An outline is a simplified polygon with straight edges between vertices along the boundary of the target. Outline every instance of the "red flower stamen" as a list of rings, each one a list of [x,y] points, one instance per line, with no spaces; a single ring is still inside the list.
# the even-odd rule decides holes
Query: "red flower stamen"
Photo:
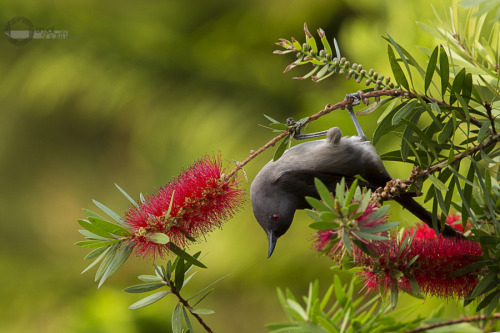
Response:
[[[146,197],[146,200],[137,207],[130,207],[123,218],[134,230],[132,237],[136,253],[144,255],[162,255],[168,251],[168,244],[159,244],[150,240],[151,236],[157,233],[162,233],[168,236],[171,242],[180,247],[185,247],[188,242],[198,239],[215,228],[219,227],[239,209],[244,201],[243,190],[238,188],[238,182],[234,179],[225,180],[220,160],[220,156],[212,159],[206,155],[190,167],[175,179],[152,195]]]

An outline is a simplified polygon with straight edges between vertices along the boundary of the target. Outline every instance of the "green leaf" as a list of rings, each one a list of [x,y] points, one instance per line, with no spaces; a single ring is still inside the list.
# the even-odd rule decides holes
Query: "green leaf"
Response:
[[[282,131],[287,130],[288,128],[288,126],[284,124],[280,123],[272,123],[268,125],[270,126],[268,127]]]
[[[107,247],[101,247],[96,249],[95,249],[90,252],[85,256],[84,260],[88,260],[93,259],[99,256],[100,255],[108,249]]]
[[[490,127],[490,122],[487,120],[486,120],[483,125],[480,129],[478,133],[478,135],[477,139],[478,143],[480,143],[485,139],[486,135],[487,134]]]
[[[409,76],[411,82],[413,87],[412,75],[411,74],[410,68],[407,61],[405,56],[399,44],[394,41],[390,35],[388,35],[388,37],[391,43],[394,47],[400,56],[401,59],[405,66]],[[409,90],[409,85],[408,88],[407,90]]]
[[[437,62],[438,50],[438,46],[436,46],[431,55],[428,64],[426,72],[425,81],[425,91],[426,93],[432,81],[432,78],[434,73]]]
[[[310,224],[309,223],[309,227],[316,230],[329,230],[334,229],[339,226],[338,225],[338,224],[331,222],[314,222]]]
[[[104,258],[110,250],[111,249],[111,245],[107,247],[98,249],[93,251],[89,253],[86,258],[91,254],[98,250],[103,250],[96,259],[81,272],[81,274],[83,274],[94,266]]]
[[[441,87],[441,92],[443,100],[447,89],[449,80],[449,64],[447,55],[443,46],[441,46],[440,49],[440,65]]]
[[[400,125],[401,121],[406,119],[410,117],[418,102],[417,100],[411,100],[411,101],[407,103],[396,113],[392,119],[392,125],[395,126]]]
[[[121,241],[117,239],[116,240],[104,241],[100,240],[96,240],[80,241],[73,244],[79,246],[86,248],[91,248],[102,247],[106,246],[120,242]]]
[[[98,289],[105,281],[105,280],[118,270],[125,262],[128,258],[132,252],[134,246],[133,244],[130,244],[123,246],[118,252],[109,265],[101,278],[99,283],[98,285]]]
[[[97,218],[104,219],[104,218],[97,214],[87,209],[83,209],[84,214],[88,217],[93,217]]]
[[[189,330],[189,333],[194,333],[194,331],[187,312],[185,307],[182,307],[182,308],[184,319]]]
[[[436,151],[435,152],[434,144],[431,139],[426,136],[417,126],[406,119],[402,119],[402,120],[406,125],[411,127],[416,134],[420,137],[426,148],[429,148],[436,158],[437,158],[438,155]]]
[[[290,136],[286,136],[281,142],[276,151],[274,155],[273,160],[274,161],[278,160],[283,154],[287,148],[290,141]]]
[[[387,114],[384,113],[381,117],[384,116],[384,117],[381,121],[379,117],[378,123],[379,123],[374,133],[372,141],[374,145],[379,141],[381,137],[390,132],[394,127],[392,124],[392,120],[395,113],[399,111],[403,106],[403,104],[401,104],[399,105],[393,109]],[[398,102],[400,100],[396,99],[395,99],[394,103]],[[388,107],[389,108],[392,106],[392,102]]]
[[[495,281],[498,282],[498,273],[494,271],[493,271],[491,272],[490,272],[481,279],[468,298],[470,299],[474,299],[479,296],[487,292],[496,287],[497,283],[491,284]]]
[[[355,179],[353,183],[351,184],[348,192],[346,196],[345,195],[344,205],[346,208],[350,204],[355,192],[358,183],[358,179]],[[333,203],[332,206],[333,208]]]
[[[352,249],[350,240],[349,235],[347,232],[343,232],[342,235],[342,241],[346,250],[350,254],[352,253]]]
[[[172,315],[172,329],[173,333],[182,333],[182,310],[179,302],[174,309]]]
[[[310,206],[320,212],[325,211],[330,211],[331,209],[318,199],[311,197],[305,197],[305,199]]]
[[[170,238],[166,234],[162,233],[156,233],[152,235],[149,238],[150,241],[157,244],[167,244],[170,242]]]
[[[129,226],[119,215],[103,204],[95,200],[93,200],[94,204],[102,210],[116,221],[125,227],[129,227]]]
[[[390,208],[390,205],[384,205],[376,210],[376,211],[370,214],[370,219],[375,220],[381,219],[383,216],[387,214]],[[392,223],[399,223],[397,222],[389,222]],[[385,223],[388,224],[390,223]]]
[[[158,276],[154,275],[141,275],[137,278],[140,280],[144,282],[157,282],[162,281],[162,278]]]
[[[447,191],[448,189],[446,186],[446,185],[433,175],[429,175],[428,177],[436,188],[441,191]]]
[[[392,309],[395,309],[397,305],[398,301],[398,290],[397,281],[395,281],[393,285],[391,285],[390,291],[390,295],[391,305]]]
[[[465,68],[462,68],[457,75],[456,75],[451,88],[450,95],[450,100],[448,104],[453,105],[456,100],[456,94],[459,94],[462,89],[464,80],[465,78]]]
[[[409,85],[403,71],[395,58],[395,55],[390,45],[388,45],[388,52],[390,65],[396,81],[398,83],[402,86],[407,90],[409,90]]]
[[[264,114],[264,118],[265,117],[270,121],[272,122],[270,123],[280,123],[279,121],[269,116]]]
[[[179,257],[183,259],[187,262],[196,266],[203,268],[207,268],[205,265],[189,254],[173,243],[171,241],[168,246],[169,246],[169,249],[173,252]]]
[[[177,290],[181,290],[182,287],[184,283],[185,269],[184,264],[184,260],[180,259],[177,264],[175,270],[175,285],[177,289]]]
[[[332,194],[328,188],[326,186],[319,178],[315,178],[314,183],[315,181],[315,187],[318,192],[318,193],[324,204],[333,209],[334,204],[334,200]]]
[[[356,112],[356,115],[360,116],[369,114],[375,111],[379,108],[386,104],[388,102],[393,100],[394,98],[395,97],[390,97],[388,98],[384,98],[382,99],[378,102],[372,103]]]
[[[381,224],[375,226],[367,227],[361,227],[360,230],[366,233],[378,233],[387,231],[397,227],[401,223],[397,222],[389,222]],[[386,207],[388,206],[383,206]]]
[[[128,230],[121,226],[110,222],[101,218],[89,217],[89,221],[94,225],[99,228],[107,232],[115,235],[124,236],[126,237],[131,235],[131,234]]]
[[[143,284],[131,286],[124,289],[125,292],[130,293],[141,293],[151,291],[165,286],[165,284],[163,283],[150,283],[148,284]]]
[[[192,312],[190,313],[192,313],[200,315],[207,315],[215,313],[213,310],[205,309],[194,309],[190,311]]]
[[[83,220],[77,220],[77,221],[82,227],[91,232],[99,236],[106,238],[112,238],[114,237],[104,230],[96,226],[95,225]]]
[[[115,183],[115,185],[119,190],[132,204],[133,205],[137,208],[139,208],[139,206],[135,200],[122,189],[119,185]]]
[[[451,138],[454,133],[455,130],[453,121],[450,118],[446,123],[439,135],[438,138],[438,142],[439,144],[443,144],[447,142]]]
[[[106,254],[103,261],[99,267],[96,273],[95,277],[95,281],[98,281],[103,275],[110,265],[118,250],[120,246],[120,243],[116,243],[112,245],[111,245],[109,250]]]
[[[129,306],[129,309],[136,309],[144,307],[156,302],[171,292],[167,291],[160,291],[144,298],[136,302]]]
[[[492,260],[483,260],[485,261],[480,261],[472,263],[450,274],[450,278],[454,278],[463,275],[476,271],[490,264],[492,264]]]
[[[409,150],[411,149],[417,159],[419,158],[416,150],[414,146],[413,145],[413,131],[410,127],[406,126],[404,130],[402,135],[401,148],[401,156],[403,161],[406,162],[408,158]],[[417,109],[417,112],[415,112],[410,121],[413,123],[418,123],[418,121],[421,115],[421,113],[420,109]]]
[[[370,233],[368,233],[360,231],[353,231],[352,233],[358,236],[363,239],[370,240],[387,240],[388,238],[386,237]]]
[[[418,298],[422,299],[425,298],[421,295],[420,288],[414,276],[412,275],[408,275],[409,282],[412,289],[412,295]]]

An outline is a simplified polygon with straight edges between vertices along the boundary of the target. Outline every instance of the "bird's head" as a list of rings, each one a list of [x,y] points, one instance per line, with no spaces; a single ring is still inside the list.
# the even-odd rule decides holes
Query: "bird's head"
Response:
[[[278,238],[287,232],[292,222],[295,213],[297,201],[295,197],[286,192],[277,190],[275,187],[268,186],[264,183],[255,184],[255,181],[252,185],[250,193],[254,214],[258,222],[267,234],[269,244],[268,251],[268,259],[274,250]]]

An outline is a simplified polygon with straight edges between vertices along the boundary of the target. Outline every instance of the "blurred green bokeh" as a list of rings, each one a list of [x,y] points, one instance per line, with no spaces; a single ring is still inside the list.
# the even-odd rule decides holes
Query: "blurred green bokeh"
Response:
[[[81,276],[86,251],[72,244],[81,239],[75,219],[83,217],[81,207],[94,209],[91,199],[97,199],[118,212],[124,212],[128,202],[113,186],[118,182],[129,194],[151,193],[204,154],[221,153],[226,160],[243,160],[251,149],[257,149],[272,137],[272,133],[256,124],[267,124],[264,113],[282,121],[291,115],[297,119],[309,115],[363,87],[339,76],[320,83],[290,80],[302,72],[281,73],[292,58],[272,54],[277,38],[303,37],[302,24],[307,21],[311,32],[322,26],[330,38],[336,38],[344,55],[352,61],[391,75],[386,55],[387,46],[381,36],[390,35],[421,60],[425,56],[416,49],[418,45],[432,46],[436,42],[417,27],[416,21],[429,22],[434,16],[430,1],[284,1],[154,1],[144,2],[52,1],[49,6],[43,2],[7,0],[2,3],[0,23],[4,25],[13,17],[24,16],[38,29],[69,30],[68,40],[35,39],[22,46],[13,45],[4,36],[0,40],[2,59],[0,63],[0,268],[0,332],[167,332],[174,300],[167,298],[149,308],[133,311],[126,308],[139,297],[123,293],[120,289],[138,282],[136,275],[152,273],[151,263],[134,257],[98,291],[91,272]],[[330,261],[317,257],[310,244],[311,236],[306,215],[298,212],[293,228],[279,242],[273,258],[266,260],[267,240],[254,219],[249,200],[243,210],[203,242],[191,248],[208,253],[205,261],[209,269],[198,273],[190,288],[200,288],[229,273],[203,305],[217,312],[206,320],[216,332],[265,332],[264,323],[286,320],[276,296],[276,287],[290,287],[297,295],[305,292],[309,281],[319,279],[323,288],[331,282]],[[338,125],[347,136],[356,133],[346,113],[339,112],[322,118],[307,129],[314,132]],[[250,182],[258,171],[271,157],[270,150],[245,167]],[[369,136],[374,131],[375,114],[359,120]],[[392,220],[414,223],[415,219],[395,207]],[[398,164],[386,164],[395,177],[404,177],[409,169]],[[429,300],[417,309],[424,314],[436,306],[437,301]],[[377,147],[380,153],[396,145],[388,138]],[[431,1],[438,11],[449,6],[450,1]]]

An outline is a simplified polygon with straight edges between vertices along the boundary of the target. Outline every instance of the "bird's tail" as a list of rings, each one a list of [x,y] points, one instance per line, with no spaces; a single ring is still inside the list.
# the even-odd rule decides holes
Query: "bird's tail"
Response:
[[[425,223],[431,228],[433,228],[432,214],[412,198],[404,198],[398,197],[393,199],[400,204],[414,215],[420,219]],[[458,237],[463,238],[464,236],[459,232],[454,229],[448,225],[446,225],[442,231],[441,229],[441,234],[446,237]]]

